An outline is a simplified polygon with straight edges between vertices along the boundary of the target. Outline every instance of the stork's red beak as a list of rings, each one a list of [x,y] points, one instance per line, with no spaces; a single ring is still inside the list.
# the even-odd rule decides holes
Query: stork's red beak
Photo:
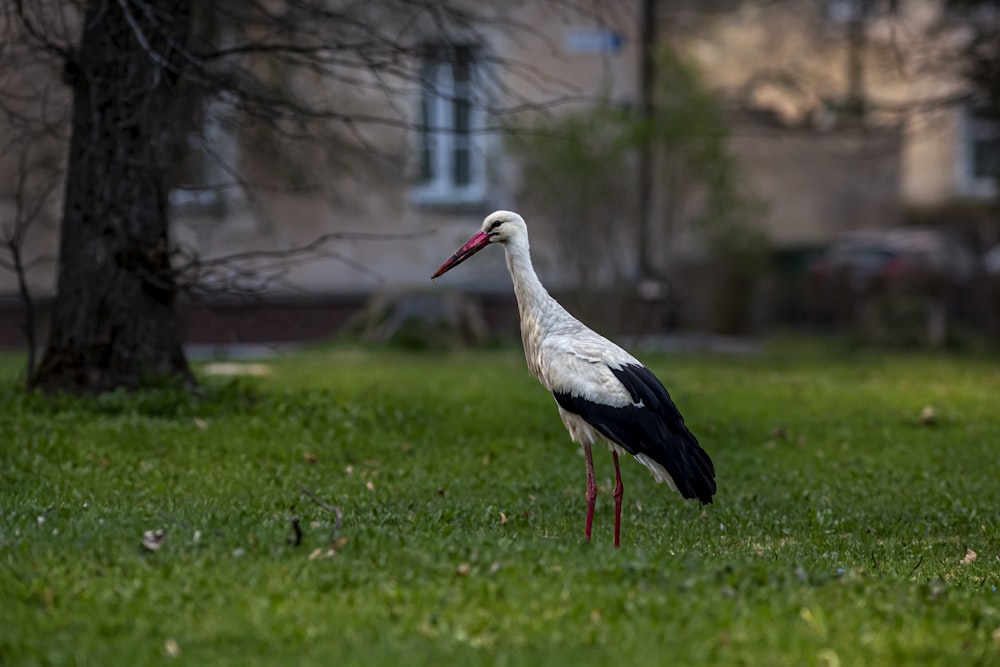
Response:
[[[432,275],[432,279],[436,278],[463,262],[485,247],[490,243],[490,238],[485,232],[479,231],[460,248]]]

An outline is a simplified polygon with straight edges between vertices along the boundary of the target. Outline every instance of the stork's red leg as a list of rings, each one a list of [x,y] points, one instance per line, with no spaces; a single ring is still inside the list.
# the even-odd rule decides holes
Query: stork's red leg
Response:
[[[592,525],[597,493],[591,448],[591,444],[584,444],[584,449],[587,473],[587,489],[586,496],[587,504],[586,527],[586,538],[589,542],[591,538]]]
[[[614,547],[618,549],[620,542],[620,534],[621,512],[623,492],[623,487],[619,467],[619,463],[617,451],[612,451],[615,470],[616,483],[613,492],[615,503]]]

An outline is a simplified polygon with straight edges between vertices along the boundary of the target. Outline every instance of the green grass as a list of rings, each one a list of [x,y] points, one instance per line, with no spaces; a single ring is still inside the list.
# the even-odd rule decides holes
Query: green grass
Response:
[[[317,350],[278,361],[271,377],[238,382],[209,379],[197,398],[166,389],[133,396],[48,400],[17,389],[18,358],[0,359],[0,590],[0,665],[44,664],[535,665],[799,665],[998,664],[1000,652],[1000,365],[988,357],[825,351],[820,346],[785,344],[754,358],[647,356],[716,463],[720,491],[713,506],[682,502],[632,461],[623,462],[625,490],[622,549],[612,549],[611,456],[594,452],[601,486],[592,544],[583,540],[584,459],[565,434],[551,399],[527,374],[519,350],[418,355],[340,348]],[[302,486],[343,512],[342,527],[333,537],[335,515],[300,492]],[[141,547],[144,530],[166,530],[160,551]],[[301,517],[302,545],[289,544],[293,516]],[[922,427],[918,417],[927,404],[937,411],[936,424]],[[969,548],[979,557],[963,565]]]

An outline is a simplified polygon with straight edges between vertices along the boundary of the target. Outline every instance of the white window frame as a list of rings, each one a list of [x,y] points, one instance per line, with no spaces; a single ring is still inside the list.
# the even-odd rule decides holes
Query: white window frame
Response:
[[[469,49],[469,79],[466,90],[458,90],[454,76],[453,59],[445,57],[437,58],[430,52],[420,67],[431,69],[430,76],[421,78],[420,105],[417,115],[420,124],[417,148],[418,171],[423,172],[424,149],[430,150],[431,178],[425,179],[423,173],[418,173],[419,183],[411,190],[411,200],[420,205],[471,205],[483,203],[487,195],[487,163],[486,114],[481,97],[482,85],[482,64],[478,62],[476,50],[472,47],[463,47]],[[457,184],[454,178],[456,145],[461,141],[468,141],[469,157],[469,183]],[[455,127],[455,100],[465,98],[469,105],[469,131],[462,136]],[[428,104],[426,120],[423,111],[424,103]]]
[[[185,211],[190,210],[210,209],[221,210],[238,201],[240,190],[234,175],[237,153],[237,136],[233,116],[233,105],[226,99],[217,96],[203,102],[202,126],[186,137],[186,148],[197,152],[202,162],[201,171],[204,182],[197,187],[172,187],[169,194],[169,202],[172,207]]]
[[[958,190],[961,195],[978,199],[989,199],[999,195],[996,177],[975,175],[973,170],[974,144],[977,140],[1000,137],[1000,122],[992,122],[974,117],[974,105],[967,103],[962,106],[959,115],[958,140],[957,152],[958,160]]]
[[[826,16],[830,21],[837,23],[847,23],[864,18],[861,15],[862,9],[861,0],[825,0],[824,5]]]
[[[837,24],[845,24],[857,21],[873,21],[900,15],[903,11],[897,2],[873,0],[825,0],[823,4],[826,18],[830,21]]]

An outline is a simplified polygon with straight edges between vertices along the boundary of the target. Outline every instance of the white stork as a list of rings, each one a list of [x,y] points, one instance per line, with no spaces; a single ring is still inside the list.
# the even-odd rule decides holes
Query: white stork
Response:
[[[572,439],[583,446],[586,461],[587,487],[586,539],[590,540],[597,491],[591,449],[593,443],[602,439],[611,451],[615,467],[615,548],[619,546],[623,489],[617,456],[626,452],[648,468],[657,481],[664,482],[687,499],[696,498],[707,505],[716,491],[714,464],[687,427],[665,388],[650,370],[622,348],[583,325],[550,296],[537,277],[530,258],[527,226],[519,214],[499,210],[486,217],[480,230],[435,272],[432,279],[444,274],[490,244],[503,244],[520,314],[520,329],[529,372],[554,395],[561,418]]]

